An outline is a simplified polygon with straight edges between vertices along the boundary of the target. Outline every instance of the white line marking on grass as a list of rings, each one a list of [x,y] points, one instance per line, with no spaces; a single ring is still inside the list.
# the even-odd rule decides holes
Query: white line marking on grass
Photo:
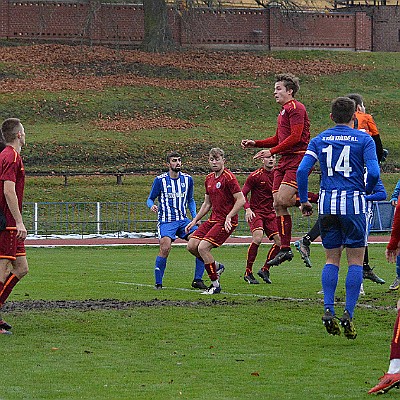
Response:
[[[316,301],[310,298],[306,299],[286,297],[273,296],[263,295],[252,293],[233,293],[222,291],[219,293],[232,296],[237,296],[252,297],[269,299],[276,300],[286,300],[299,302],[310,301]],[[196,289],[180,288],[175,287],[163,286],[163,289],[172,290],[183,291],[195,293],[201,293],[201,291]],[[145,287],[149,287],[153,288],[154,285],[130,282],[115,282],[118,284],[137,286]],[[218,297],[217,295],[213,297]]]
[[[299,298],[287,297],[273,296],[263,295],[252,293],[232,293],[223,291],[219,294],[224,295],[250,297],[282,301],[301,302],[319,303],[323,304],[323,299],[307,298]],[[377,310],[396,310],[397,313],[397,308],[393,306],[377,306],[375,305],[358,303],[357,308]],[[189,292],[202,294],[200,290],[184,288],[171,287],[163,287],[163,289]],[[122,282],[118,281],[114,283],[125,285],[155,288],[154,285],[138,283],[130,282]],[[346,302],[336,302],[337,307],[338,305],[344,306]],[[213,298],[218,299],[219,295],[208,295]],[[207,294],[203,296],[208,297]]]

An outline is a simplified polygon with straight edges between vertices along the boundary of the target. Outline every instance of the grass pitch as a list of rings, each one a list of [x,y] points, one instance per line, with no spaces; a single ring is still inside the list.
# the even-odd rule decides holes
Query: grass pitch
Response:
[[[3,316],[14,326],[13,335],[1,337],[4,364],[2,399],[210,399],[352,399],[369,398],[367,392],[388,367],[389,347],[396,311],[397,293],[389,292],[388,287],[395,275],[395,267],[384,262],[384,245],[370,245],[370,258],[378,274],[388,281],[384,286],[365,281],[366,295],[361,297],[355,315],[358,338],[353,341],[328,335],[321,323],[323,308],[321,296],[316,293],[320,288],[320,274],[324,259],[322,246],[312,245],[313,268],[306,269],[297,253],[294,260],[271,270],[272,285],[248,285],[242,279],[247,246],[225,246],[214,250],[215,257],[227,266],[221,281],[223,293],[217,296],[205,296],[190,288],[195,261],[182,246],[175,246],[171,252],[164,281],[165,289],[156,292],[153,288],[153,263],[158,251],[157,247],[116,247],[28,249],[31,272],[14,290]],[[337,311],[341,314],[344,297],[344,280],[346,268],[342,268],[337,296]],[[268,249],[262,246],[255,269],[259,268]],[[394,388],[385,398],[399,396]]]

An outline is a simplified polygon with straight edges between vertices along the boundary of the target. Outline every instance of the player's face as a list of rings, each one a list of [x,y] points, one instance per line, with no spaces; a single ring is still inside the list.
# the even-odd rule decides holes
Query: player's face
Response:
[[[221,156],[210,156],[209,158],[209,162],[211,170],[215,172],[219,172],[223,170],[224,166],[225,159]]]
[[[170,159],[169,166],[170,170],[176,172],[180,172],[181,170],[181,164],[182,166],[181,158],[179,157],[173,157],[171,158]]]
[[[277,103],[283,105],[292,99],[294,97],[292,96],[293,90],[291,89],[287,90],[282,81],[279,81],[275,83],[275,85],[274,96]]]
[[[262,160],[264,167],[265,168],[269,170],[273,168],[275,165],[276,158],[275,155],[271,155],[270,157],[266,157],[262,158]]]

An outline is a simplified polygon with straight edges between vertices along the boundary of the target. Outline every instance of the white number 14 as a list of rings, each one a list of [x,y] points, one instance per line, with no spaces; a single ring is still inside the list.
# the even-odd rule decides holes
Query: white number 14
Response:
[[[343,148],[334,168],[335,172],[343,172],[344,177],[349,177],[352,170],[350,166],[350,146],[346,145]],[[322,152],[326,153],[327,157],[326,164],[327,164],[328,176],[333,176],[332,159],[332,152],[333,148],[331,144],[327,147],[322,149]]]

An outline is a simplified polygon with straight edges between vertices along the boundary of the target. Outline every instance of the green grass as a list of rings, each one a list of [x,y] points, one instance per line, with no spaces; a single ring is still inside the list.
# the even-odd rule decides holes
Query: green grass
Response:
[[[59,308],[26,311],[21,307],[3,314],[14,327],[12,336],[3,336],[2,354],[8,365],[3,371],[2,399],[32,398],[37,399],[204,399],[208,398],[229,399],[352,399],[369,398],[367,392],[388,365],[389,347],[395,315],[395,305],[398,295],[386,290],[395,273],[394,266],[388,266],[384,258],[384,245],[370,245],[371,263],[388,284],[381,286],[365,281],[366,296],[361,297],[354,317],[359,336],[355,341],[328,336],[320,321],[323,310],[321,296],[316,293],[320,288],[320,274],[324,258],[321,245],[312,245],[313,268],[306,269],[297,254],[293,261],[272,269],[271,277],[273,284],[247,285],[242,278],[247,246],[225,246],[212,252],[227,268],[221,280],[224,292],[219,296],[205,297],[190,288],[194,262],[183,246],[174,246],[169,257],[163,291],[155,292],[153,288],[153,262],[158,251],[156,247],[29,248],[28,253],[31,272],[15,289],[9,300],[22,305],[24,300],[66,300],[113,299],[139,302],[134,306],[122,309],[93,309]],[[345,267],[340,273],[337,310],[340,314],[344,295]],[[256,268],[260,265],[267,248],[261,248]],[[397,396],[395,389],[387,394],[388,399]]]

